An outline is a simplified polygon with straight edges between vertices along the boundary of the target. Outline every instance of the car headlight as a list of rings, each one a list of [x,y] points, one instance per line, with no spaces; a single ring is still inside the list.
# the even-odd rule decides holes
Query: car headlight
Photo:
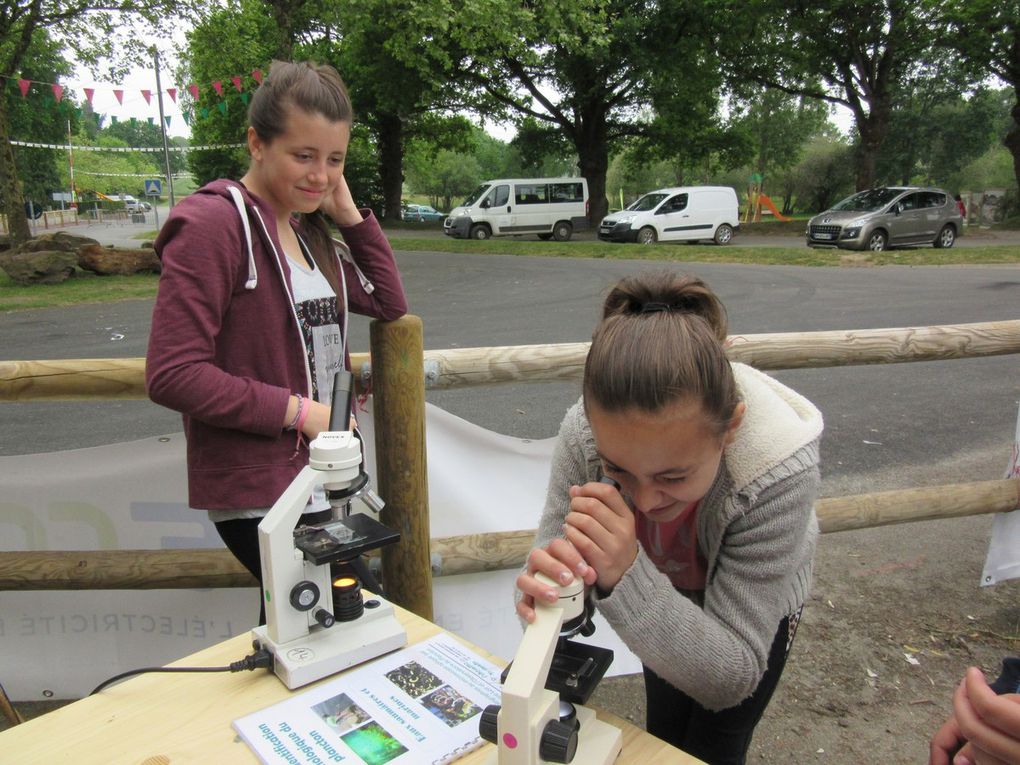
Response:
[[[841,235],[841,239],[850,239],[855,238],[859,235],[862,227],[859,225],[844,228]]]

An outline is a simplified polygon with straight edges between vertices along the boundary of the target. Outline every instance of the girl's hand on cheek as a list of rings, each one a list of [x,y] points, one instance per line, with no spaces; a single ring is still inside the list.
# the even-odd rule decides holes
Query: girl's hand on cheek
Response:
[[[607,592],[613,589],[638,555],[634,515],[617,489],[606,484],[594,482],[570,489],[570,511],[566,517],[566,537],[597,573],[597,583],[600,589]]]
[[[340,226],[356,225],[364,220],[354,201],[344,176],[341,174],[339,181],[331,195],[325,198],[320,206],[320,210]]]

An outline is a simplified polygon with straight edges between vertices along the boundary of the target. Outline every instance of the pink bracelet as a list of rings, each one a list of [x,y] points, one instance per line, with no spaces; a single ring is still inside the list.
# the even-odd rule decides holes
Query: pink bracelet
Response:
[[[286,426],[286,430],[295,430],[302,411],[304,407],[304,397],[299,393],[295,394],[297,401],[297,409],[290,423]]]
[[[310,403],[306,399],[302,399],[300,403],[300,407],[296,422],[295,428],[300,435],[303,431],[303,427],[308,417],[311,408]]]

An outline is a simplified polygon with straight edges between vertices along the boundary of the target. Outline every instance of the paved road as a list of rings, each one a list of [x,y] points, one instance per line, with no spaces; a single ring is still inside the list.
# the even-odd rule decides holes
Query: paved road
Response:
[[[978,360],[783,372],[778,375],[817,402],[826,417],[824,460],[833,492],[856,491],[858,486],[917,484],[920,473],[933,476],[932,482],[997,477],[1005,460],[1017,407],[1017,359],[1008,356]],[[728,305],[733,333],[782,332],[964,323],[1013,318],[1020,288],[1020,269],[1013,267],[835,269],[693,264],[688,269],[706,278]],[[641,261],[613,261],[399,252],[398,257],[413,311],[424,318],[426,349],[587,341],[605,288],[618,277],[637,269],[661,267]],[[0,314],[1,359],[144,356],[151,309],[149,300]],[[1,454],[12,454],[96,445],[179,430],[178,416],[143,401],[5,405]],[[526,437],[553,436],[562,413],[578,393],[575,384],[555,383],[430,392],[430,401],[493,430]],[[367,321],[352,323],[352,348],[368,348]]]

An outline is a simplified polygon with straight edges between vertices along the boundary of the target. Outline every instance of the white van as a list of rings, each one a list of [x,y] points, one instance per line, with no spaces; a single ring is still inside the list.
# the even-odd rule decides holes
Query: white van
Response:
[[[624,210],[604,217],[599,227],[598,236],[600,240],[648,243],[659,241],[711,239],[721,245],[729,243],[739,225],[738,203],[735,190],[729,187],[693,186],[661,189],[647,193]]]
[[[584,178],[540,178],[536,179],[500,179],[483,182],[460,206],[453,209],[444,222],[444,233],[449,236],[484,240],[492,236],[536,234],[542,240],[568,241],[574,231],[588,229],[588,185]]]

